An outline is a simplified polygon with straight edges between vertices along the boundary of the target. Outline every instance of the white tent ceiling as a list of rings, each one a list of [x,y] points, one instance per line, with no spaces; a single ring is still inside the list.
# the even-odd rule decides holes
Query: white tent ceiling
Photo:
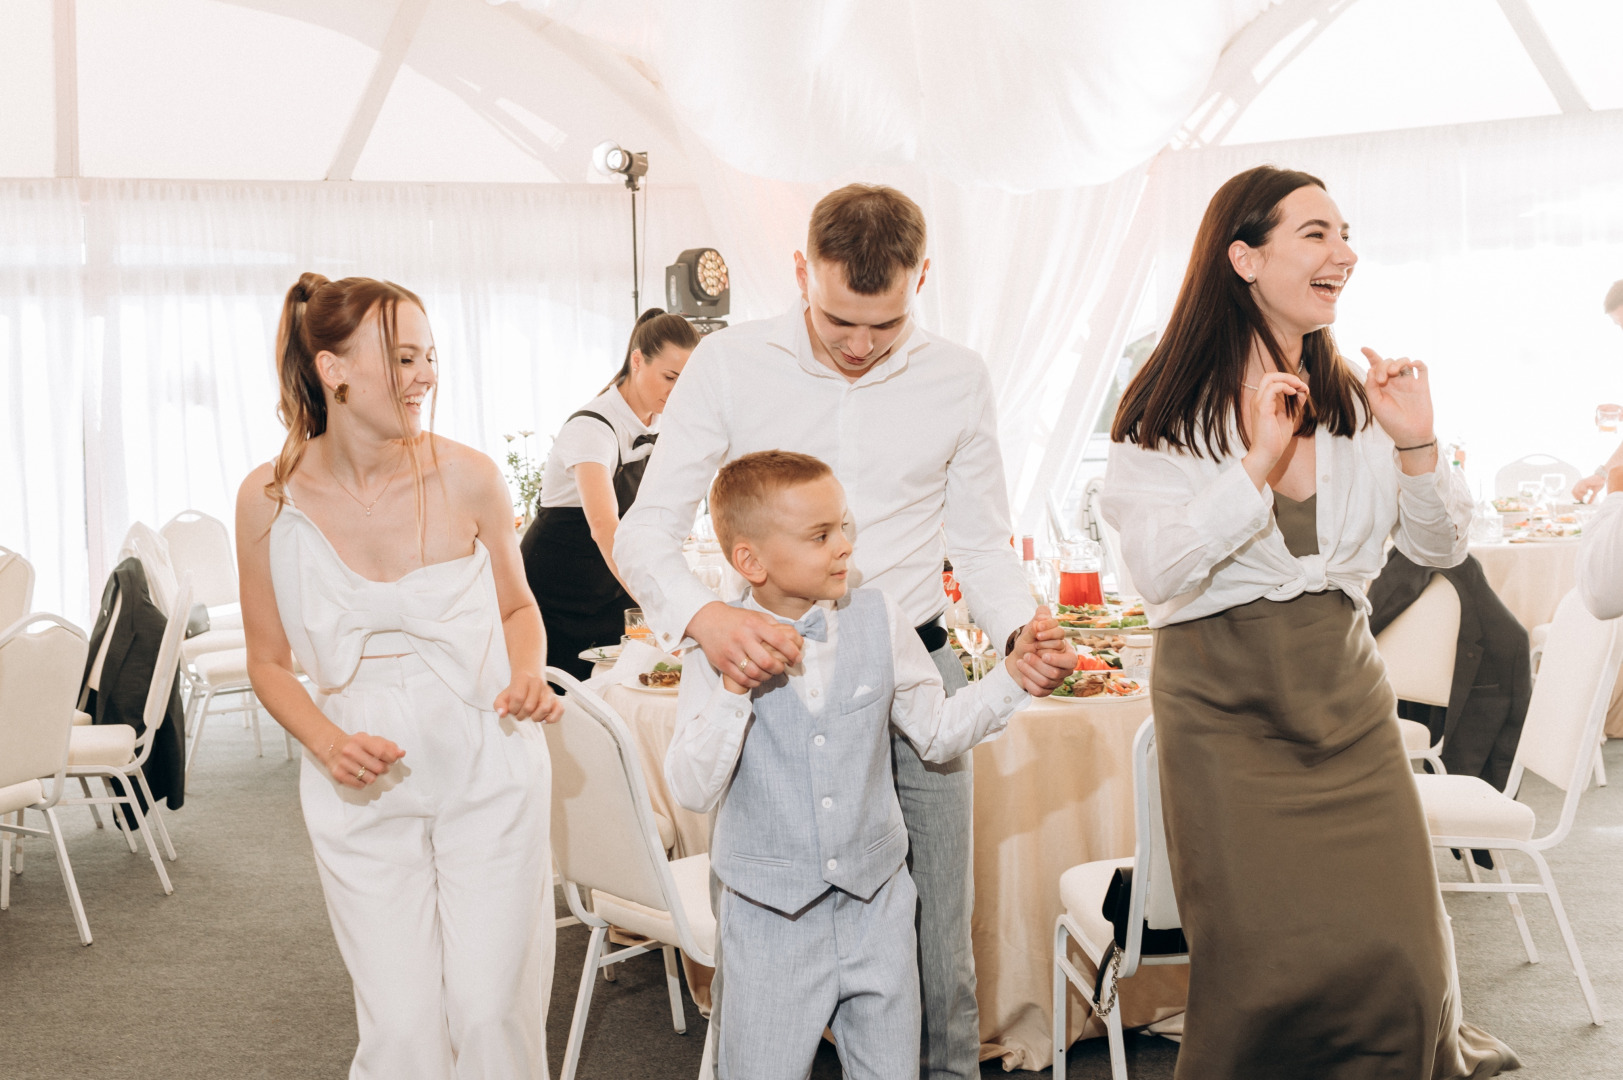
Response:
[[[1253,71],[1262,81],[1205,142],[1235,143],[1526,116],[1623,107],[1623,68],[1614,57],[1623,33],[1623,4],[1589,0],[1112,0],[988,5],[982,0],[843,1],[814,5],[719,0],[702,6],[665,0],[8,0],[0,6],[0,175],[222,179],[591,182],[590,147],[605,137],[650,152],[659,182],[691,183],[691,134],[729,166],[757,177],[815,182],[863,168],[907,166],[960,183],[1031,189],[1103,182],[1157,152],[1199,105],[1226,46],[1263,12],[1278,25]]]

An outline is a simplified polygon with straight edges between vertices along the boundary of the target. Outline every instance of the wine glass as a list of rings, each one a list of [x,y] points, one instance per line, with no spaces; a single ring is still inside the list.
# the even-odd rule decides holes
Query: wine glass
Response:
[[[987,641],[987,636],[984,630],[975,625],[970,618],[967,604],[961,601],[950,604],[948,611],[949,625],[954,638],[958,644],[970,657],[972,678],[978,680],[983,674],[983,654]]]
[[[1563,473],[1547,473],[1541,475],[1542,485],[1546,501],[1553,510],[1554,506],[1561,501],[1561,496],[1568,487],[1567,479]]]

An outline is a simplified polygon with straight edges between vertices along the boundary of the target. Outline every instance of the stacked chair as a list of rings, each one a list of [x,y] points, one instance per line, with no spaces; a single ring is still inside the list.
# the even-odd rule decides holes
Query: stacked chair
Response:
[[[35,572],[28,560],[16,552],[0,546],[0,632],[31,612],[35,578]]]
[[[709,898],[710,867],[708,853],[670,861],[658,829],[636,747],[622,718],[600,698],[563,671],[549,667],[546,679],[565,690],[563,720],[543,726],[552,764],[551,834],[554,859],[570,911],[592,931],[559,1080],[574,1080],[597,974],[613,965],[659,948],[663,952],[674,1027],[681,1034],[686,1030],[676,952],[679,947],[700,965],[714,967],[716,925]],[[650,943],[606,951],[610,924],[649,939]],[[699,1077],[712,1075],[714,1022],[707,1032]]]
[[[1505,893],[1530,963],[1539,961],[1518,896],[1523,893],[1543,893],[1547,897],[1594,1023],[1602,1024],[1602,1013],[1544,853],[1559,844],[1572,829],[1579,799],[1592,777],[1607,709],[1623,655],[1623,637],[1615,623],[1594,620],[1573,591],[1561,601],[1551,626],[1517,751],[1504,793],[1479,778],[1453,775],[1415,776],[1434,846],[1441,848],[1489,850],[1493,853],[1500,881],[1441,881],[1443,891]],[[1541,835],[1535,836],[1538,825],[1533,809],[1515,797],[1527,772],[1535,773],[1565,792],[1558,820]],[[1536,868],[1538,882],[1516,883],[1506,862],[1509,851],[1525,855]]]
[[[1067,1007],[1070,986],[1091,1002],[1095,984],[1070,961],[1068,943],[1074,940],[1097,970],[1103,969],[1097,1009],[1106,1026],[1113,1080],[1127,1080],[1124,1038],[1117,992],[1119,981],[1133,976],[1141,966],[1188,964],[1187,952],[1147,955],[1143,951],[1145,930],[1173,930],[1181,927],[1167,855],[1155,746],[1153,717],[1144,720],[1135,737],[1133,753],[1135,848],[1134,857],[1083,863],[1068,870],[1060,877],[1060,896],[1065,909],[1056,919],[1053,960],[1053,1077],[1064,1077],[1068,1044]],[[1118,944],[1113,923],[1102,914],[1105,897],[1117,869],[1132,868],[1124,942]]]
[[[12,873],[23,871],[23,852],[16,845],[19,837],[46,837],[52,844],[81,943],[91,945],[92,937],[55,810],[67,785],[75,698],[86,660],[87,646],[84,633],[56,616],[42,614],[22,617],[0,636],[0,911],[9,908]],[[28,811],[43,815],[45,828],[29,827],[24,821]]]

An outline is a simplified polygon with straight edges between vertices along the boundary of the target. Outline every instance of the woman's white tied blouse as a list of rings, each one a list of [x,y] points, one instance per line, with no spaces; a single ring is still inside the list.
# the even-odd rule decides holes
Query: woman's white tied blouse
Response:
[[[1466,558],[1473,502],[1463,476],[1440,457],[1435,471],[1413,477],[1402,474],[1394,442],[1376,423],[1349,438],[1332,436],[1321,425],[1315,435],[1318,555],[1293,557],[1274,523],[1273,492],[1266,485],[1260,492],[1242,466],[1243,443],[1231,427],[1231,447],[1240,453],[1218,460],[1172,450],[1150,451],[1128,442],[1111,445],[1102,495],[1103,516],[1121,535],[1123,558],[1152,627],[1193,620],[1262,599],[1286,601],[1305,593],[1339,588],[1367,613],[1365,586],[1383,567],[1387,538],[1412,562],[1443,568],[1459,564]]]

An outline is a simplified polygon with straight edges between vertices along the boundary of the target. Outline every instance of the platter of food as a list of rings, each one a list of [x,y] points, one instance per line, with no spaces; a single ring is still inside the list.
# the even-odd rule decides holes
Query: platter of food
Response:
[[[1095,698],[1116,700],[1142,698],[1148,694],[1148,688],[1142,683],[1122,677],[1119,673],[1080,670],[1067,677],[1061,686],[1054,691],[1051,699],[1057,701],[1082,698]]]
[[[622,680],[621,685],[638,692],[666,695],[676,695],[679,691],[682,669],[682,665],[660,661],[652,670],[628,676]]]
[[[1511,537],[1511,542],[1521,542],[1542,543],[1575,541],[1581,539],[1582,527],[1576,517],[1566,516],[1551,521],[1535,524],[1519,535]]]
[[[1115,636],[1125,629],[1147,627],[1148,621],[1142,604],[1135,603],[1127,605],[1058,605],[1055,617],[1069,636],[1108,634]]]

